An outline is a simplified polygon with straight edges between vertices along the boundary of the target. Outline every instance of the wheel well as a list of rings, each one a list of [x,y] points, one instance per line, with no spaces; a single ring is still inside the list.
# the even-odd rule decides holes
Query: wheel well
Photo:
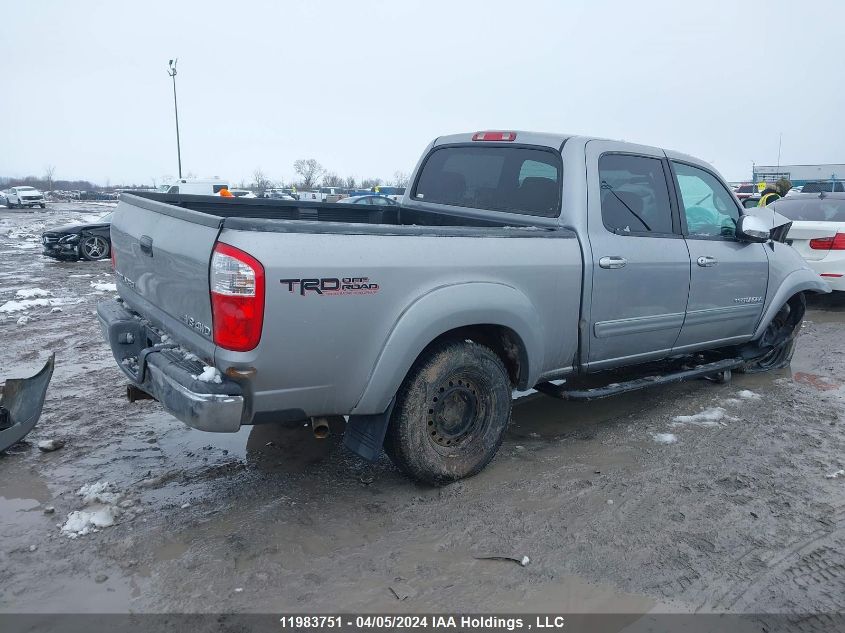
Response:
[[[429,343],[418,358],[424,356],[430,348],[444,341],[451,340],[470,340],[490,348],[500,357],[508,372],[512,385],[519,388],[528,388],[523,383],[528,381],[528,361],[525,347],[520,337],[512,330],[504,326],[488,324],[477,324],[479,325],[464,326],[445,332]]]

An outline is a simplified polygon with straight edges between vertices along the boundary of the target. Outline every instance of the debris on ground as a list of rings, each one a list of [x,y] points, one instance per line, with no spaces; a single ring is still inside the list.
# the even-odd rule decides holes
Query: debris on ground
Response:
[[[474,556],[478,560],[489,560],[504,561],[515,562],[523,567],[527,566],[530,562],[530,558],[527,556],[517,557],[502,555],[488,555],[486,556]]]
[[[58,450],[65,446],[66,441],[59,439],[51,439],[37,442],[37,447],[40,451],[45,452],[50,452]]]
[[[401,578],[397,578],[389,587],[390,592],[395,596],[397,600],[402,601],[417,595],[417,591]]]

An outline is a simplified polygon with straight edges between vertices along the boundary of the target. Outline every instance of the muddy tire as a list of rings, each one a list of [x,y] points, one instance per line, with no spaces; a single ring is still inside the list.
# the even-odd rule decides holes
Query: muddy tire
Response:
[[[798,337],[806,308],[806,301],[803,294],[798,294],[784,305],[766,329],[760,339],[753,343],[762,352],[760,357],[748,362],[735,370],[740,373],[758,373],[780,369],[789,366],[794,354]]]
[[[428,484],[439,485],[477,474],[489,463],[501,445],[511,414],[511,386],[508,373],[501,359],[488,347],[469,341],[451,341],[434,347],[416,362],[400,387],[384,445],[386,452],[395,465],[411,478]]]

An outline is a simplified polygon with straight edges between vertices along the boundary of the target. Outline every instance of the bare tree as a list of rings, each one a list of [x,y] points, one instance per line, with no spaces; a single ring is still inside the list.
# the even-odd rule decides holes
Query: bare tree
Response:
[[[363,178],[361,184],[362,188],[367,189],[371,189],[382,184],[383,181],[379,178]]]
[[[301,178],[300,188],[307,190],[313,188],[317,183],[320,178],[325,172],[325,168],[314,159],[299,159],[294,162],[294,170]]]
[[[348,176],[343,179],[343,186],[349,189],[357,189],[357,182],[354,176]]]
[[[267,189],[272,188],[272,182],[263,172],[259,167],[253,173],[253,186],[257,189],[259,193],[263,193]]]
[[[334,172],[327,172],[324,176],[322,182],[324,187],[344,187],[344,179],[340,177]]]
[[[408,187],[410,177],[406,172],[396,171],[393,177],[393,186],[398,187]]]
[[[44,178],[47,183],[47,189],[51,191],[53,190],[53,180],[56,169],[54,165],[47,165],[44,170]]]

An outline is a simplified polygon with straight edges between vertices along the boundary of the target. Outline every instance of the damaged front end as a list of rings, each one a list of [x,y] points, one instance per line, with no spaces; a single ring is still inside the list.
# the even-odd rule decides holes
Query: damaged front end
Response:
[[[47,389],[53,373],[55,360],[54,353],[38,373],[28,378],[18,378],[8,379],[2,389],[0,397],[0,452],[4,451],[22,439],[33,429],[40,417],[46,396]]]

